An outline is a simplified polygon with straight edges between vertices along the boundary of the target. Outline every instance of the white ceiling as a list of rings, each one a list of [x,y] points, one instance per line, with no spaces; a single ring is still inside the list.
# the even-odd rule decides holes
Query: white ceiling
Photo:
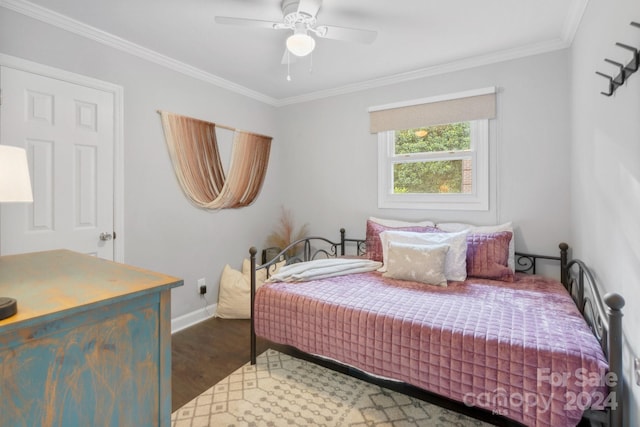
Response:
[[[280,64],[288,31],[230,26],[214,23],[214,16],[227,16],[279,21],[282,17],[280,0],[30,0],[0,0],[0,5],[78,32],[141,56],[146,56],[166,65],[274,104],[279,104],[398,81],[569,47],[588,0],[325,0],[317,16],[318,24],[377,30],[378,36],[372,45],[366,45],[319,38],[312,59],[302,58],[290,66],[291,81],[287,81],[287,65]]]

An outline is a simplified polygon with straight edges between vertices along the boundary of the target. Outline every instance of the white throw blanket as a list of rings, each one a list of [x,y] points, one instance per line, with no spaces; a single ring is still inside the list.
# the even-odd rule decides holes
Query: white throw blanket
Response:
[[[332,258],[328,259],[320,259],[304,262],[296,263],[281,267],[278,272],[270,277],[266,282],[292,282],[313,280],[343,275],[373,271],[381,267],[382,263],[366,259],[356,258]]]

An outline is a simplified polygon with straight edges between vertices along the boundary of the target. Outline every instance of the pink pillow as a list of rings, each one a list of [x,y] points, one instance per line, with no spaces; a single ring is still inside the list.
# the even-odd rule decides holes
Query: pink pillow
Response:
[[[418,232],[443,232],[435,227],[425,226],[417,226],[395,227],[386,226],[375,222],[371,220],[367,220],[366,235],[366,247],[368,259],[381,262],[383,261],[383,254],[381,242],[379,235],[381,232],[389,230],[409,231]]]
[[[512,282],[514,279],[514,272],[508,267],[509,249],[509,245],[513,235],[512,232],[506,231],[491,233],[470,233],[467,237],[467,276]]]

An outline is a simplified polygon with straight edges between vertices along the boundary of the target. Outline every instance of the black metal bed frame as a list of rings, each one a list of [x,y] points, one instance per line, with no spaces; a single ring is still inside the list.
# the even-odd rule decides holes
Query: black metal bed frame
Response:
[[[602,410],[586,410],[583,416],[593,426],[623,427],[623,401],[622,330],[622,309],[625,304],[624,298],[618,293],[608,293],[601,299],[593,274],[585,263],[578,259],[568,260],[569,245],[565,243],[559,243],[560,256],[550,256],[516,252],[516,271],[536,275],[537,262],[542,260],[560,263],[561,281],[570,294],[601,346],[609,362],[609,376],[614,379],[608,387],[612,399],[609,406]],[[261,265],[257,265],[256,260],[257,248],[250,247],[251,277],[251,364],[256,364],[257,350],[254,317],[254,312],[256,285],[256,270],[265,269],[269,275],[269,267],[286,258],[288,263],[309,261],[320,257],[331,258],[345,255],[347,246],[355,246],[355,255],[361,256],[366,253],[366,240],[346,238],[345,228],[340,228],[340,242],[337,243],[323,237],[309,237],[297,240],[278,252],[273,258]],[[476,418],[488,420],[496,425],[512,427],[521,424],[481,408],[470,407],[411,385],[377,378],[349,366],[327,360],[308,354],[289,346],[283,346],[292,355],[372,383],[413,396]],[[301,248],[297,256],[290,257],[284,255],[294,248]],[[323,245],[316,249],[312,244]]]

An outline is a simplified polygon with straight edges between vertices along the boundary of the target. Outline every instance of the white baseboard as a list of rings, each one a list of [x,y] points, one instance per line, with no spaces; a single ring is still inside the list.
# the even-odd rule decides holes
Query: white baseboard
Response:
[[[215,303],[205,307],[178,317],[171,319],[171,332],[172,334],[189,327],[208,319],[214,316],[217,310],[217,303]]]

